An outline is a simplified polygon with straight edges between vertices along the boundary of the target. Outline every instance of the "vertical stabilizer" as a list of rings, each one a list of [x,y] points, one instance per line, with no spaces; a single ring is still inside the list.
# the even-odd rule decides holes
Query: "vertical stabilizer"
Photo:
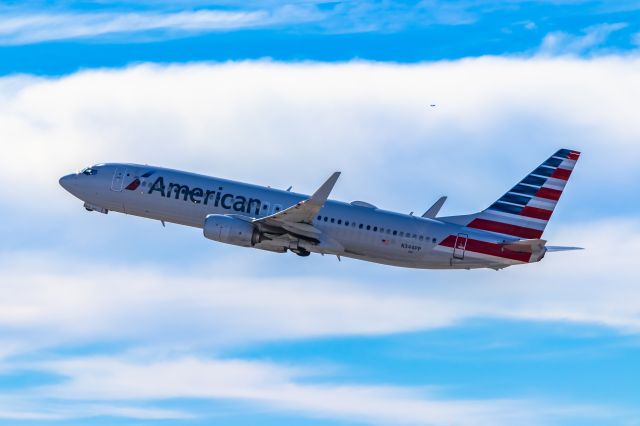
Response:
[[[521,239],[540,239],[580,155],[578,151],[566,149],[560,149],[510,190],[485,210],[477,214],[440,218],[440,220],[461,224],[473,228],[497,233]]]

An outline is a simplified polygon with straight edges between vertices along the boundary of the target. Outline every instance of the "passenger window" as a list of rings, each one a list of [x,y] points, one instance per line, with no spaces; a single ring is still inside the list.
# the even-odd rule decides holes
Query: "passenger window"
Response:
[[[376,232],[377,232],[377,228],[378,230],[377,226],[374,226],[373,231]]]
[[[349,221],[345,221],[345,226],[349,226]]]
[[[325,216],[323,219],[324,222],[327,222],[328,221],[328,217]]]
[[[370,224],[369,226],[368,224],[366,227],[366,230],[370,230],[371,228]]]
[[[421,241],[423,240],[423,236],[421,234],[419,237],[420,242]]]
[[[323,220],[322,219],[322,216],[318,216],[317,219],[319,221]]]
[[[436,238],[433,238],[432,241],[434,243],[438,242],[437,241]]]
[[[363,224],[359,224],[359,229],[363,229]]]
[[[394,236],[397,235],[397,230],[394,230],[393,233]]]
[[[412,238],[415,239],[417,238],[417,235],[415,234],[413,234]]]
[[[340,218],[337,222],[338,225],[342,224],[342,220]]]
[[[331,223],[335,223],[335,219],[333,218],[331,218],[330,221]]]

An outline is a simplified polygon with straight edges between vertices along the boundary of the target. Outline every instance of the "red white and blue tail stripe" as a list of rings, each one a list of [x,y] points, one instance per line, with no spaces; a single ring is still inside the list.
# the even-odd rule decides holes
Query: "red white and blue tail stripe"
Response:
[[[488,208],[480,213],[473,216],[467,227],[496,233],[524,239],[537,239],[541,237],[580,155],[578,151],[566,149],[560,149]]]

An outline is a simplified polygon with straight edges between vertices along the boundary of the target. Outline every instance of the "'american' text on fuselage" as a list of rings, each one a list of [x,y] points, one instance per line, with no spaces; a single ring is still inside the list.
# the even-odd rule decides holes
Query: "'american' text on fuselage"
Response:
[[[170,198],[173,192],[175,199],[180,199],[181,193],[183,201],[190,201],[196,204],[208,205],[211,199],[215,207],[221,207],[225,209],[241,212],[251,213],[253,207],[255,215],[259,215],[262,204],[261,200],[256,198],[248,198],[240,195],[236,195],[229,193],[223,193],[221,186],[218,191],[205,189],[198,187],[191,188],[187,185],[171,182],[165,186],[163,177],[159,176],[148,190],[148,194],[152,194],[157,191],[163,197]]]

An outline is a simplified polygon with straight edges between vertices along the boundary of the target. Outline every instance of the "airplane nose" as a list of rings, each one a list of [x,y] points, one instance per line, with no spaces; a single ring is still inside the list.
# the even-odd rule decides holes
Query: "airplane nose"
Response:
[[[70,174],[64,176],[59,179],[59,184],[66,190],[70,192],[72,184],[76,177],[74,174]]]

